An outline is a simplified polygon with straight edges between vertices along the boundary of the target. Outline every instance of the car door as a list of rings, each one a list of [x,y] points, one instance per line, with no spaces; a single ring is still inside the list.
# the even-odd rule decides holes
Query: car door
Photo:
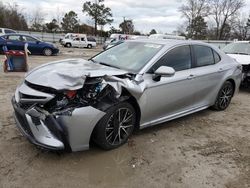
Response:
[[[142,112],[141,124],[153,124],[159,120],[168,117],[174,116],[190,109],[193,107],[193,99],[195,93],[193,89],[193,85],[192,74],[191,67],[192,69],[192,59],[191,50],[189,44],[184,46],[180,46],[173,49],[166,53],[160,60],[156,62],[144,76],[144,81],[146,85],[146,89],[141,97],[141,101],[146,101],[146,103],[142,104],[143,107],[141,108]],[[152,79],[154,71],[161,66],[168,66],[174,68],[176,72],[174,76],[168,77],[161,77],[160,81],[155,81]]]
[[[6,38],[6,44],[8,49],[11,50],[24,50],[24,41],[22,40],[22,36],[20,35],[7,35]]]
[[[31,53],[32,54],[42,54],[43,50],[43,46],[41,44],[40,46],[40,41],[37,40],[37,39],[30,36],[28,36],[24,35],[23,38],[25,43],[28,43],[28,49]]]
[[[80,47],[80,38],[76,37],[78,38],[74,38],[72,42],[72,46],[75,47]]]
[[[201,45],[192,45],[192,49],[194,53],[195,61],[195,68],[193,68],[192,72],[194,84],[195,84],[194,88],[195,92],[194,102],[196,106],[200,106],[213,105],[214,101],[217,96],[221,81],[224,75],[223,72],[223,64],[220,63],[221,59],[218,53],[210,47]]]

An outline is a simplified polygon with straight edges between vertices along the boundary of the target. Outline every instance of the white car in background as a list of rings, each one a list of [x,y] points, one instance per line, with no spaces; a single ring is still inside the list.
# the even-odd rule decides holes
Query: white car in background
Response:
[[[147,38],[152,39],[168,39],[181,40],[185,40],[187,39],[183,36],[171,35],[167,34],[169,35],[165,34],[153,34],[151,35]]]
[[[0,36],[7,34],[16,33],[17,33],[17,32],[11,29],[5,28],[0,28]]]
[[[237,61],[242,65],[242,73],[243,71],[242,80],[242,85],[249,87],[250,85],[250,41],[238,41],[233,43],[232,43],[223,48],[223,51],[228,55],[233,58]]]
[[[61,43],[65,47],[70,47],[87,48],[92,48],[97,46],[95,38],[91,37],[87,37],[87,35],[83,34],[78,34],[76,37],[72,38],[64,38]]]

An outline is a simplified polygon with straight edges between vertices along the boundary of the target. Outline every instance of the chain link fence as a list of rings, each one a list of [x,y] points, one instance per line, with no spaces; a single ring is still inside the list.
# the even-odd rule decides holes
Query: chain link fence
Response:
[[[50,42],[55,43],[59,42],[60,38],[64,38],[65,34],[63,33],[51,33],[41,32],[25,31],[17,31],[18,33],[23,34],[28,34],[41,39],[42,40],[46,42]],[[96,40],[97,44],[102,44],[104,43],[106,38],[102,37],[91,36],[94,37]]]

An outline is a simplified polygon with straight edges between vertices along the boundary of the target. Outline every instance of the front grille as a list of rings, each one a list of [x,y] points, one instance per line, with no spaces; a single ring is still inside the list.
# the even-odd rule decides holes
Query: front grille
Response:
[[[20,106],[23,110],[27,110],[32,106],[34,105],[30,103],[21,103],[19,104]]]

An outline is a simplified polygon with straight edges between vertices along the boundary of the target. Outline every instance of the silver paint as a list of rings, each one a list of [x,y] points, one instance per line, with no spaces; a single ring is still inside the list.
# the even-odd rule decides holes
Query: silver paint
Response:
[[[116,90],[116,97],[119,97],[122,91],[122,88],[126,88],[136,99],[141,111],[140,128],[146,127],[167,121],[208,108],[214,104],[218,93],[224,82],[229,79],[234,80],[237,93],[241,80],[241,70],[238,63],[215,47],[203,43],[191,41],[159,40],[140,40],[140,42],[149,42],[159,44],[164,44],[163,48],[136,74],[134,79],[128,78],[120,78],[116,76],[128,74],[126,71],[97,64],[81,59],[71,59],[55,62],[38,67],[29,73],[25,79],[34,84],[46,86],[59,90],[75,90],[83,87],[87,77],[103,77],[103,84],[109,84]],[[147,73],[151,66],[155,64],[158,60],[170,50],[178,46],[187,45],[192,45],[197,44],[213,48],[221,57],[221,61],[217,64],[175,72],[173,76],[164,76],[157,82],[152,79],[153,75]],[[89,148],[89,140],[92,132],[97,123],[106,113],[89,106],[86,107],[77,108],[73,111],[71,116],[57,116],[56,120],[67,128],[69,135],[69,143],[73,151],[77,151],[84,150]],[[22,85],[17,90],[30,95],[39,96],[44,96],[44,94]],[[18,91],[15,96],[18,100]],[[52,96],[46,96],[49,100]]]

